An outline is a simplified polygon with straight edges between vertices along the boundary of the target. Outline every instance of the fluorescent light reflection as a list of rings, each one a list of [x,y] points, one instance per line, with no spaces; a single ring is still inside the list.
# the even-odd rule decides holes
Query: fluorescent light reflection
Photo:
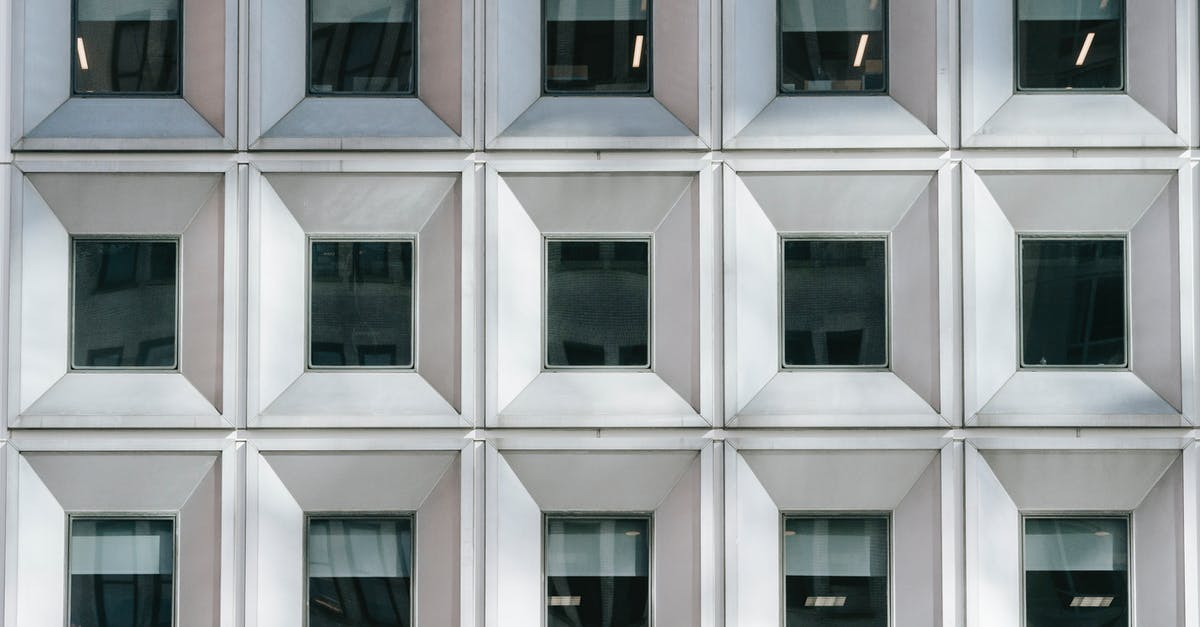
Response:
[[[869,35],[865,33],[861,35],[857,50],[853,64],[853,67],[861,67],[869,37]]]
[[[1087,608],[1106,607],[1110,607],[1114,599],[1112,596],[1077,596],[1072,598],[1070,603],[1070,607],[1082,607]]]
[[[641,64],[641,60],[644,36],[642,35],[637,35],[635,39],[632,66],[634,68],[639,68]]]
[[[548,600],[549,606],[564,607],[575,607],[581,605],[581,596],[550,596]]]
[[[1095,32],[1089,32],[1086,37],[1078,57],[1075,63],[1076,66],[1082,66],[1093,42],[1095,36]]]
[[[89,69],[84,42],[82,37],[77,37],[76,45],[77,49],[77,55],[79,60],[80,68],[85,71]]]
[[[810,596],[805,599],[805,607],[844,607],[847,597],[843,596]]]

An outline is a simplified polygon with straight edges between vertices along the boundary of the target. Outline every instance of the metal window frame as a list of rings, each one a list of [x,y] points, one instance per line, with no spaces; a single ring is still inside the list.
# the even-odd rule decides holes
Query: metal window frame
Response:
[[[540,92],[539,97],[598,97],[625,96],[654,97],[653,34],[654,0],[644,0],[647,5],[646,29],[647,34],[643,48],[643,56],[646,60],[647,86],[645,90],[574,91],[552,91],[547,89],[547,3],[556,0],[541,0],[539,7],[540,52],[541,56],[539,72],[540,78]]]
[[[182,313],[181,308],[182,272],[182,236],[178,234],[124,235],[94,235],[70,236],[70,255],[68,275],[68,314],[69,318],[68,353],[68,373],[107,372],[181,372],[181,353]],[[176,245],[175,274],[175,307],[174,364],[169,367],[147,366],[76,366],[75,361],[76,327],[75,323],[76,285],[76,244],[81,241],[102,241],[148,243],[172,243]]]
[[[844,91],[834,90],[807,91],[803,90],[787,91],[783,90],[783,44],[782,40],[783,32],[781,19],[783,3],[788,1],[801,2],[818,2],[822,0],[776,0],[775,11],[776,60],[775,85],[777,97],[801,97],[814,96],[818,97],[835,96],[889,96],[890,78],[889,50],[890,40],[890,11],[889,0],[879,0],[883,14],[883,27],[882,31],[883,43],[883,85],[881,89],[873,90]]]
[[[306,25],[305,36],[305,97],[330,98],[348,97],[369,98],[417,98],[419,63],[418,59],[419,51],[419,1],[411,0],[413,13],[412,25],[413,29],[412,80],[412,88],[407,91],[381,91],[373,92],[351,91],[338,91],[322,92],[313,90],[312,63],[313,21],[313,2],[318,0],[305,0],[305,21]]]
[[[777,278],[779,305],[779,322],[777,331],[778,367],[780,372],[801,371],[843,371],[866,372],[891,372],[891,325],[892,283],[891,271],[894,266],[892,257],[891,232],[881,233],[802,233],[780,232],[777,235],[778,257],[779,261]],[[784,244],[790,241],[807,241],[811,242],[834,241],[858,241],[883,242],[885,263],[884,274],[885,281],[884,342],[884,362],[880,364],[848,365],[789,365],[785,363],[785,273]]]
[[[126,511],[120,510],[96,512],[81,510],[67,512],[65,560],[65,591],[64,595],[65,605],[64,619],[67,627],[71,627],[71,553],[70,548],[74,521],[79,520],[170,520],[172,525],[172,586],[171,609],[171,626],[176,627],[179,623],[180,575],[179,568],[180,530],[178,512],[170,511],[159,512],[151,511]]]
[[[586,233],[580,234],[557,234],[549,235],[542,233],[541,287],[541,372],[614,372],[653,372],[655,359],[653,335],[654,307],[654,234],[636,235],[613,235]],[[550,241],[563,242],[634,242],[647,243],[647,364],[627,366],[615,365],[592,365],[586,366],[550,365],[548,357],[548,298],[549,286],[548,249]]]
[[[1130,371],[1132,367],[1131,323],[1132,317],[1131,281],[1132,271],[1129,249],[1129,238],[1127,233],[1096,232],[1092,233],[1081,232],[1077,234],[1065,233],[1017,232],[1016,237],[1016,319],[1017,361],[1016,370],[1077,372],[1082,371]],[[1122,242],[1123,288],[1123,318],[1124,363],[1108,365],[1042,365],[1025,363],[1024,347],[1023,302],[1023,245],[1025,241],[1034,239],[1045,241],[1118,241]]]
[[[1012,25],[1013,45],[1013,80],[1012,91],[1013,95],[1028,93],[1061,93],[1110,94],[1128,94],[1128,50],[1129,46],[1126,7],[1125,0],[1120,0],[1120,10],[1117,20],[1120,24],[1121,38],[1120,59],[1121,69],[1121,85],[1117,88],[1072,88],[1068,87],[1046,88],[1021,88],[1020,56],[1021,48],[1020,25],[1022,21],[1019,13],[1021,0],[1013,0],[1013,21]]]
[[[174,0],[178,16],[176,20],[176,39],[177,45],[176,68],[177,75],[176,88],[173,92],[114,91],[98,92],[82,92],[78,90],[76,82],[76,67],[80,64],[75,44],[79,37],[77,32],[79,0],[71,0],[70,27],[71,38],[70,45],[70,97],[97,98],[181,98],[183,94],[184,70],[184,22],[183,0]]]
[[[607,511],[592,512],[571,510],[573,511],[541,511],[542,520],[540,538],[541,558],[540,562],[541,612],[540,610],[541,627],[547,627],[548,619],[548,599],[547,548],[548,526],[551,519],[568,519],[583,520],[606,519],[645,520],[647,524],[647,572],[648,588],[647,609],[648,619],[646,627],[653,627],[655,620],[655,595],[656,591],[655,578],[654,539],[655,535],[654,512],[634,511],[627,512],[615,511]]]
[[[419,273],[417,269],[418,259],[418,236],[413,234],[354,234],[330,236],[312,235],[305,235],[306,254],[304,289],[305,309],[305,372],[402,372],[417,371],[418,351],[419,308],[417,304],[419,296]],[[412,285],[410,347],[410,364],[390,366],[366,366],[356,365],[328,366],[313,366],[312,361],[312,269],[313,247],[315,243],[404,243],[409,242],[412,246],[411,281]]]
[[[411,544],[409,625],[411,625],[417,615],[418,591],[418,546],[417,539],[418,525],[417,512],[413,511],[396,512],[371,510],[360,511],[350,510],[304,512],[302,557],[303,565],[303,626],[307,627],[309,623],[310,592],[309,587],[310,576],[308,567],[310,524],[313,519],[364,519],[409,520]]]
[[[1120,519],[1126,521],[1126,549],[1127,569],[1126,593],[1128,598],[1127,625],[1133,625],[1136,614],[1136,601],[1134,591],[1135,561],[1134,544],[1134,519],[1132,512],[1105,510],[1072,510],[1068,511],[1049,510],[1042,512],[1019,512],[1020,524],[1018,550],[1020,601],[1020,625],[1024,627],[1028,625],[1028,610],[1026,602],[1026,576],[1025,559],[1026,521],[1030,519],[1080,519],[1099,518]]]

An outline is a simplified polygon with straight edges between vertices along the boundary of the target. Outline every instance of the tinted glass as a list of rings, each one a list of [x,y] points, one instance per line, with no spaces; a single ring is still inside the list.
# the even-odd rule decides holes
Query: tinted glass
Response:
[[[172,626],[174,577],[174,521],[169,519],[71,518],[69,556],[70,615],[69,626],[74,627],[168,627]]]
[[[1124,86],[1124,48],[1123,0],[1017,0],[1017,42],[1018,90],[1090,89],[1097,90],[1121,90]]]
[[[357,517],[323,517],[309,519],[307,545],[308,610],[308,627],[406,627],[411,625],[413,545],[411,518]]]
[[[544,0],[545,29],[544,33],[545,93],[607,93],[650,94],[650,36],[649,21],[651,0]]]
[[[866,517],[837,516],[833,517],[797,517],[784,519],[784,551],[786,627],[826,626],[887,627],[889,551],[888,519],[882,516]]]
[[[885,0],[779,0],[780,93],[851,92],[883,92],[886,88]]]
[[[796,239],[783,241],[783,366],[788,367],[819,366],[859,366],[882,367],[887,365],[887,289],[886,242],[882,240]]]
[[[1025,518],[1024,559],[1026,622],[1027,627],[1126,627],[1129,623],[1128,554],[1128,520],[1124,518],[1103,517],[1087,518]]]
[[[75,93],[85,95],[125,94],[178,94],[180,90],[180,0],[75,0],[74,40],[72,44]]]
[[[599,366],[649,367],[649,241],[547,240],[546,245],[546,362],[548,367]]]
[[[333,95],[340,94],[413,94],[415,89],[415,69],[416,39],[415,0],[310,0],[311,39],[309,51],[310,61],[310,93]]]
[[[1119,239],[1102,240],[1027,238],[1021,240],[1021,303],[1023,348],[1022,364],[1026,366],[1120,366],[1126,364],[1125,242]]]
[[[411,367],[413,363],[413,241],[313,241],[312,246],[310,300],[311,304],[310,326],[311,342],[310,364],[314,367]]]
[[[547,627],[644,627],[648,625],[650,612],[649,549],[649,520],[645,518],[596,518],[548,517],[546,523],[545,560],[547,607]]]
[[[176,367],[177,303],[177,242],[137,240],[74,240],[73,323],[73,368],[172,368]]]

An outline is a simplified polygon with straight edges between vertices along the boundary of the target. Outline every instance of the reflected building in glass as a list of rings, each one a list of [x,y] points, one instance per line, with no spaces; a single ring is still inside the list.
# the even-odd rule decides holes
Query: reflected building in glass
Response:
[[[650,18],[652,0],[544,0],[544,92],[551,95],[590,94],[633,94],[648,95],[651,90]]]
[[[1017,0],[1017,86],[1019,90],[1058,90],[1077,89],[1118,91],[1125,88],[1123,0],[1097,0],[1086,2],[1071,0]]]
[[[412,517],[364,516],[309,517],[306,550],[308,602],[307,627],[339,627],[360,626],[383,627],[408,627],[412,625],[412,602],[413,534]]]
[[[416,0],[310,0],[309,93],[315,95],[414,95],[416,83]]]
[[[74,93],[78,95],[178,95],[181,90],[182,33],[181,28],[181,0],[76,0],[74,4],[74,41],[72,46]]]
[[[784,519],[784,549],[785,627],[822,627],[828,625],[843,625],[857,627],[888,627],[889,569],[889,522],[886,516],[789,516]]]
[[[1125,627],[1130,624],[1129,599],[1129,519],[1124,517],[1027,517],[1024,521],[1024,578],[1025,624],[1029,627]]]
[[[547,515],[546,519],[545,554],[546,592],[547,600],[546,627],[648,627],[650,619],[650,519],[646,517],[600,517]]]
[[[70,521],[70,539],[68,548],[70,627],[171,627],[174,623],[175,549],[175,520],[167,518],[72,517]]]
[[[886,0],[779,0],[779,90],[781,94],[816,93],[852,93],[857,92],[884,93],[887,87],[886,75]]]

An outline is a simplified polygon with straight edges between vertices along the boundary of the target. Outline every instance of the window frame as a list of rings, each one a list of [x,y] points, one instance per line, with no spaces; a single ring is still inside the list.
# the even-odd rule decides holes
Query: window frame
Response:
[[[879,233],[863,232],[805,233],[777,232],[778,268],[777,284],[779,304],[778,314],[779,320],[777,333],[778,365],[779,372],[807,371],[891,372],[892,363],[891,334],[891,308],[893,300],[891,271],[893,267],[892,248],[892,232]],[[884,363],[864,365],[786,365],[785,360],[785,346],[786,342],[785,323],[785,272],[784,246],[789,241],[883,241],[885,262],[884,275],[885,280],[884,335]]]
[[[1134,550],[1135,536],[1133,511],[1095,510],[1072,510],[1068,511],[1048,510],[1047,511],[1027,512],[1023,511],[1019,513],[1019,534],[1018,546],[1020,601],[1020,626],[1026,627],[1028,618],[1025,557],[1026,531],[1026,521],[1030,519],[1080,519],[1099,518],[1120,519],[1126,521],[1126,557],[1127,563],[1126,592],[1128,600],[1126,617],[1128,626],[1132,627],[1135,623],[1134,603],[1135,599],[1134,595],[1135,591],[1134,582],[1136,560]]]
[[[1024,94],[1053,94],[1074,93],[1097,94],[1128,94],[1128,51],[1129,47],[1127,9],[1125,0],[1120,0],[1120,9],[1118,20],[1120,25],[1121,35],[1120,63],[1121,67],[1121,84],[1119,88],[1072,88],[1068,87],[1048,88],[1021,88],[1021,66],[1020,62],[1021,48],[1020,26],[1021,22],[1019,11],[1020,0],[1012,0],[1013,72],[1013,79],[1012,90],[1013,95]]]
[[[304,289],[305,309],[305,372],[383,372],[387,373],[404,372],[415,372],[418,368],[418,343],[419,313],[418,300],[419,296],[418,245],[418,237],[413,234],[357,234],[326,236],[306,234]],[[412,245],[411,280],[412,285],[411,312],[410,317],[411,329],[410,333],[411,363],[407,365],[379,366],[344,365],[340,366],[313,366],[312,361],[312,323],[313,291],[312,287],[313,247],[315,243],[402,243],[407,242]]]
[[[1132,319],[1131,279],[1132,275],[1131,258],[1129,251],[1129,236],[1128,232],[1062,233],[1030,231],[1032,232],[1017,232],[1015,237],[1016,247],[1016,339],[1017,371],[1057,371],[1061,372],[1102,371],[1116,372],[1132,370],[1132,363],[1131,323]],[[1024,307],[1023,242],[1031,239],[1054,241],[1122,241],[1122,262],[1124,363],[1109,365],[1030,365],[1025,363],[1023,311]]]
[[[880,518],[884,520],[887,528],[886,538],[888,543],[887,554],[887,595],[886,606],[887,616],[886,621],[889,626],[894,625],[895,609],[895,564],[894,553],[896,544],[895,539],[895,527],[893,523],[893,512],[889,510],[821,510],[781,510],[779,514],[779,533],[780,549],[778,553],[779,565],[778,569],[779,577],[780,627],[787,627],[787,602],[786,547],[784,539],[786,535],[786,524],[789,519],[869,518]]]
[[[547,3],[555,0],[540,0],[539,5],[540,64],[539,73],[540,78],[539,97],[654,97],[654,67],[653,62],[654,30],[653,15],[654,17],[655,0],[645,0],[647,7],[646,29],[647,33],[646,42],[643,47],[643,56],[647,61],[647,86],[645,90],[622,90],[559,92],[547,90],[547,66],[548,62],[547,51],[548,44],[547,27]]]
[[[410,521],[411,551],[410,569],[411,573],[409,589],[410,595],[409,620],[411,626],[418,615],[418,574],[419,545],[417,540],[418,526],[417,511],[397,511],[375,510],[353,511],[331,511],[319,510],[303,512],[303,544],[301,557],[303,565],[303,594],[302,627],[308,627],[309,623],[310,600],[309,549],[310,525],[312,519],[382,519],[393,520],[406,519]]]
[[[68,373],[111,372],[181,372],[181,336],[183,329],[182,313],[181,309],[183,276],[182,271],[182,261],[183,245],[181,235],[161,234],[136,235],[106,234],[99,235],[86,234],[69,236],[70,255],[68,275],[68,316],[69,320],[68,339]],[[76,244],[81,241],[96,241],[154,243],[173,243],[175,247],[175,295],[174,316],[175,320],[174,347],[174,364],[169,367],[147,366],[76,366],[75,361],[76,333]]]
[[[178,511],[133,511],[113,510],[96,512],[88,511],[67,511],[65,553],[65,620],[70,622],[72,585],[71,580],[71,545],[73,526],[76,520],[170,520],[172,525],[172,562],[171,623],[172,627],[179,627],[180,573],[179,555],[181,538]]]
[[[305,97],[326,98],[418,98],[419,76],[419,60],[418,62],[420,36],[419,29],[419,4],[418,0],[412,0],[413,20],[412,87],[410,91],[383,91],[375,92],[343,91],[319,92],[313,90],[312,61],[313,35],[313,3],[319,0],[305,0],[305,22],[306,26],[305,35]]]
[[[636,511],[625,512],[608,510],[595,512],[574,510],[562,511],[550,511],[542,510],[541,514],[540,545],[541,552],[540,567],[540,583],[542,603],[540,611],[540,618],[544,626],[548,621],[548,610],[549,606],[547,561],[548,561],[547,541],[549,532],[549,523],[551,519],[569,519],[584,520],[597,519],[642,520],[647,521],[647,614],[648,618],[646,627],[654,627],[655,619],[655,552],[654,541],[655,537],[654,512]]]
[[[82,92],[77,89],[76,72],[80,61],[76,47],[79,36],[77,31],[79,0],[71,0],[70,22],[70,57],[71,61],[70,72],[70,98],[183,98],[185,44],[184,39],[185,32],[183,24],[184,20],[184,0],[174,0],[177,8],[178,16],[176,20],[176,39],[178,46],[176,64],[177,79],[175,92],[147,92],[139,91],[119,92],[115,91],[101,92]]]
[[[807,97],[850,96],[854,97],[871,96],[890,96],[890,67],[889,58],[890,32],[890,5],[889,0],[879,0],[883,14],[883,53],[882,57],[883,65],[883,87],[878,90],[841,91],[837,90],[806,91],[800,90],[789,92],[783,90],[783,32],[782,21],[783,3],[790,0],[775,0],[775,18],[776,60],[775,85],[777,97]],[[806,0],[791,0],[801,2]]]
[[[654,372],[655,346],[653,339],[654,307],[654,233],[642,235],[611,235],[587,233],[579,234],[550,234],[542,233],[541,270],[541,351],[542,373],[555,372]],[[647,362],[645,366],[598,365],[576,366],[567,365],[555,366],[550,365],[548,357],[549,254],[548,250],[550,241],[563,242],[646,242],[647,249]]]

